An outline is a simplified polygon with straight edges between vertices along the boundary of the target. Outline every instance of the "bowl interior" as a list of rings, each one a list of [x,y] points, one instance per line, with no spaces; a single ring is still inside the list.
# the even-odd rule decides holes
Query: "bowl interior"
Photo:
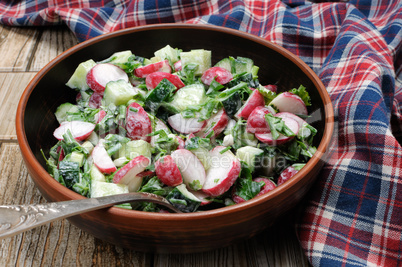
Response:
[[[50,63],[34,78],[29,87],[28,98],[25,108],[23,124],[28,144],[37,161],[46,169],[46,164],[41,152],[41,148],[46,154],[56,141],[52,134],[58,123],[55,118],[54,113],[57,107],[63,102],[75,102],[76,92],[65,85],[79,63],[91,59],[98,61],[109,57],[112,53],[125,50],[131,50],[134,54],[148,58],[153,56],[153,52],[167,45],[179,48],[185,51],[202,48],[212,51],[213,64],[223,58],[230,56],[241,56],[253,59],[255,64],[260,67],[259,72],[259,80],[261,84],[277,84],[279,92],[304,85],[310,93],[313,105],[310,109],[310,113],[314,111],[314,116],[308,119],[311,124],[318,129],[325,129],[325,106],[322,98],[322,93],[318,88],[320,84],[318,80],[314,79],[312,71],[300,60],[291,56],[287,51],[280,47],[267,42],[259,38],[240,32],[218,27],[186,25],[164,25],[157,27],[148,27],[128,29],[82,43],[65,52]],[[318,146],[324,133],[320,130],[316,138],[316,146]]]

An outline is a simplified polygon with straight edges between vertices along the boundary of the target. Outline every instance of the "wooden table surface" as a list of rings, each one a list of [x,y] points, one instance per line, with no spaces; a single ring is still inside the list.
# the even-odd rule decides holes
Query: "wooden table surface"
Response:
[[[220,249],[202,253],[188,254],[159,254],[138,252],[116,246],[95,238],[71,224],[66,220],[58,221],[0,241],[0,266],[159,266],[298,266],[309,266],[296,236],[292,220],[284,218],[273,226],[249,240]],[[16,28],[4,26],[0,26],[0,98],[2,102],[0,106],[0,205],[9,205],[42,203],[46,201],[35,187],[28,173],[20,152],[15,132],[15,112],[21,94],[29,82],[39,70],[56,56],[77,43],[76,37],[65,27],[39,28]]]

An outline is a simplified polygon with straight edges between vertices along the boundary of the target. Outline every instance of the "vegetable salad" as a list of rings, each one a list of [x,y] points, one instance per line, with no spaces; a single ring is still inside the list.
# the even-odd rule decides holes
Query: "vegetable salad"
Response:
[[[65,186],[86,197],[96,197],[129,192],[147,192],[163,196],[175,206],[185,212],[192,212],[232,205],[246,201],[273,190],[290,179],[302,168],[314,153],[313,139],[317,130],[305,121],[311,101],[306,87],[290,88],[285,92],[279,93],[275,84],[260,84],[258,74],[259,67],[255,65],[252,59],[239,56],[223,58],[212,66],[212,51],[201,49],[186,51],[168,46],[155,51],[153,58],[146,58],[134,54],[130,51],[120,51],[101,61],[88,60],[79,64],[66,85],[77,92],[76,103],[63,103],[54,111],[60,126],[54,131],[55,143],[46,158],[49,175]],[[123,208],[156,212],[168,212],[155,203],[144,203],[118,205]]]

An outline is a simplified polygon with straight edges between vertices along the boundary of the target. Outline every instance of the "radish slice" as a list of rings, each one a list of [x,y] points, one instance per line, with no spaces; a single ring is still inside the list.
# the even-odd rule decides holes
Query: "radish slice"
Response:
[[[258,140],[269,145],[270,145],[274,146],[283,144],[293,139],[295,137],[293,136],[285,136],[281,134],[276,140],[272,138],[272,133],[256,133],[255,136]],[[299,130],[299,124],[293,119],[289,118],[285,117],[287,118],[281,118],[283,119],[286,126],[289,127],[292,132],[293,132],[296,136]]]
[[[259,177],[252,180],[255,182],[264,182],[264,184],[261,189],[260,191],[255,197],[265,194],[271,191],[276,188],[276,184],[271,180],[267,178]],[[246,201],[245,199],[240,196],[236,194],[236,192],[235,187],[232,193],[232,198],[234,202],[238,204]]]
[[[221,84],[225,84],[232,80],[233,76],[230,71],[227,70],[221,67],[212,67],[205,71],[201,77],[201,81],[206,85],[210,85],[213,79],[215,78],[215,81]]]
[[[171,156],[179,168],[181,172],[183,180],[187,187],[194,190],[198,190],[201,189],[205,182],[206,176],[204,167],[201,162],[193,153],[186,149],[179,149],[172,152]]]
[[[163,60],[165,61],[161,61],[154,63],[148,64],[148,65],[137,68],[134,72],[135,76],[142,78],[144,78],[148,75],[155,72],[164,72],[171,73],[171,68],[169,64],[168,60]]]
[[[298,169],[297,171],[293,166],[290,166],[283,170],[278,178],[277,185],[278,183],[278,186],[289,180],[297,173],[298,173]]]
[[[299,130],[303,125],[303,124],[307,122],[298,116],[292,113],[288,112],[279,112],[281,113],[277,113],[275,116],[283,118],[290,118],[295,120],[295,122],[296,120],[299,126]]]
[[[254,109],[249,116],[247,120],[247,122],[246,131],[250,133],[269,133],[270,131],[268,123],[265,118],[266,113],[267,114],[272,113],[272,109],[269,108],[264,106],[259,106]]]
[[[151,90],[155,88],[163,79],[167,79],[168,80],[178,89],[184,87],[185,85],[179,77],[179,76],[170,73],[164,72],[154,72],[146,76],[146,85],[148,90]]]
[[[267,85],[263,86],[263,87],[275,93],[277,93],[277,86],[275,85]]]
[[[103,95],[101,93],[95,92],[90,96],[88,104],[89,107],[97,109],[98,108],[101,106],[101,102],[103,98]]]
[[[102,120],[106,115],[106,111],[104,110],[100,110],[97,114],[96,113],[94,117],[96,122],[96,123],[100,123]]]
[[[196,133],[202,130],[206,123],[206,121],[200,121],[199,122],[197,118],[184,118],[181,113],[176,113],[178,114],[173,115],[168,118],[168,122],[171,127],[178,132],[184,134]]]
[[[267,193],[271,191],[276,188],[276,185],[271,179],[260,177],[256,178],[252,181],[259,182],[264,182],[264,186],[262,187],[260,192],[256,195],[256,197]]]
[[[95,165],[102,173],[106,173],[109,174],[115,172],[117,169],[113,161],[102,144],[104,142],[99,142],[94,148],[91,154]]]
[[[228,151],[221,153],[222,150],[227,148],[222,146],[216,146],[210,153],[211,161],[211,165],[206,174],[206,180],[204,185],[202,189],[203,192],[211,196],[217,196],[221,195],[230,189],[240,174],[241,166],[239,159],[230,151]]]
[[[146,136],[152,132],[152,125],[149,117],[145,110],[137,103],[133,102],[127,107],[126,118],[126,124],[127,136],[134,140],[144,140],[150,143],[151,139],[151,136]]]
[[[303,100],[297,95],[290,92],[284,92],[275,97],[270,103],[270,105],[272,105],[276,107],[280,112],[289,112],[295,114],[304,115],[308,115],[307,107],[306,106]]]
[[[174,68],[175,72],[181,71],[182,69],[182,63],[180,59],[179,61],[178,61],[174,63]]]
[[[114,175],[113,179],[113,183],[119,184],[123,184],[127,185],[130,192],[134,192],[138,190],[141,185],[143,177],[138,175],[143,172],[150,163],[150,160],[146,157],[141,155],[136,157],[130,161],[125,165]]]
[[[106,84],[111,81],[123,80],[127,82],[129,81],[128,76],[122,69],[115,65],[108,63],[102,63],[96,65],[88,72],[86,77],[86,81],[89,87],[94,91],[100,94],[103,94]]]
[[[178,149],[182,149],[185,148],[185,142],[183,138],[179,136],[175,136],[176,139],[179,145],[178,144]]]
[[[70,130],[72,135],[75,140],[80,141],[84,140],[89,137],[94,130],[95,128],[95,124],[90,123],[81,121],[66,121],[68,122],[63,122],[53,133],[54,137],[58,139],[59,140],[63,140],[63,135],[68,131],[66,130]]]
[[[235,115],[235,117],[239,118],[248,119],[249,116],[254,109],[259,106],[265,106],[265,100],[263,96],[259,91],[260,90],[254,90],[251,94],[247,100]]]
[[[163,157],[158,159],[155,163],[155,170],[156,174],[158,177],[165,185],[174,187],[184,182],[180,171],[177,165],[174,161],[172,157],[173,156],[167,155]]]
[[[213,136],[215,137],[219,135],[226,127],[229,121],[229,118],[224,109],[222,109],[208,119],[204,128],[199,132],[195,135],[202,137],[206,137],[207,136],[213,131]]]

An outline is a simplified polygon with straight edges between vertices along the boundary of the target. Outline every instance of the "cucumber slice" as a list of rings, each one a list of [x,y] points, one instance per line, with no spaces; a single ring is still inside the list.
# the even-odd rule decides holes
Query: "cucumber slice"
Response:
[[[165,79],[163,79],[158,85],[147,94],[145,101],[145,106],[149,108],[151,111],[156,112],[161,105],[167,97],[173,93],[176,88],[169,80]]]
[[[133,97],[139,93],[138,89],[134,88],[131,84],[123,80],[119,80],[117,81],[112,81],[107,83],[105,89],[103,99],[103,103],[105,106],[109,106],[110,104],[114,104],[116,106],[122,105],[126,105],[129,100],[133,99]]]
[[[199,105],[204,103],[206,99],[206,94],[204,86],[201,84],[192,84],[181,88],[176,92],[170,104],[175,107],[180,111],[181,111],[185,110],[188,106],[195,105]]]
[[[211,67],[211,51],[202,49],[195,49],[197,50],[192,50],[188,52],[181,52],[180,55],[181,60],[182,64],[183,67],[189,64],[196,64],[198,65],[198,69],[196,70],[194,74],[197,75],[202,75],[205,71]]]
[[[131,51],[130,50],[126,50],[126,51],[117,52],[113,54],[108,58],[102,61],[104,63],[111,63],[117,65],[123,64],[129,61],[129,58],[133,55]]]
[[[221,60],[215,64],[215,67],[221,67],[231,72],[232,70],[232,62],[230,58],[225,58]]]
[[[235,74],[248,73],[252,73],[252,69],[254,65],[254,64],[253,60],[248,58],[242,57],[237,57],[234,62],[235,72]]]
[[[96,182],[106,182],[106,179],[104,174],[93,164],[92,165],[90,169],[90,173],[91,183]]]
[[[185,184],[181,184],[177,186],[171,191],[170,191],[166,198],[171,204],[180,210],[184,212],[193,212],[197,210],[201,203],[201,201],[190,192],[186,188]]]
[[[96,65],[96,62],[91,59],[84,62],[80,63],[73,74],[70,78],[66,85],[73,89],[87,90],[89,87],[86,82],[86,76],[89,70]]]
[[[91,142],[87,140],[87,141],[84,142],[81,146],[87,150],[89,152],[87,153],[91,153],[94,147],[94,146]]]
[[[69,114],[67,113],[78,113],[79,111],[79,110],[78,106],[75,105],[67,102],[62,104],[56,109],[55,114],[57,120],[60,124],[65,121],[67,121],[68,116]]]
[[[180,50],[173,48],[169,45],[166,46],[154,52],[155,57],[158,57],[162,59],[163,60],[167,59],[168,60],[172,63],[174,63],[178,61],[179,60]]]
[[[254,147],[250,146],[246,146],[238,149],[236,153],[237,158],[246,163],[249,167],[251,171],[253,171],[258,167],[262,165],[263,155],[264,157],[264,151],[261,149]]]
[[[113,195],[128,193],[128,186],[124,184],[117,184],[104,182],[98,181],[93,181],[91,184],[91,198],[96,197],[103,197]]]
[[[122,145],[122,146],[117,153],[112,156],[115,158],[125,157],[128,159],[133,159],[138,156],[142,155],[148,158],[151,158],[151,144],[143,140],[133,140],[123,144]]]
[[[124,184],[117,184],[105,182],[98,181],[94,181],[91,185],[91,192],[90,197],[93,198],[106,196],[119,194],[128,193],[128,186]],[[130,204],[128,203],[124,203],[126,204],[120,204],[115,206],[118,207],[128,209],[132,209]]]
[[[70,156],[70,160],[74,162],[77,162],[78,163],[80,167],[82,167],[84,162],[84,154],[79,152],[73,151]]]

